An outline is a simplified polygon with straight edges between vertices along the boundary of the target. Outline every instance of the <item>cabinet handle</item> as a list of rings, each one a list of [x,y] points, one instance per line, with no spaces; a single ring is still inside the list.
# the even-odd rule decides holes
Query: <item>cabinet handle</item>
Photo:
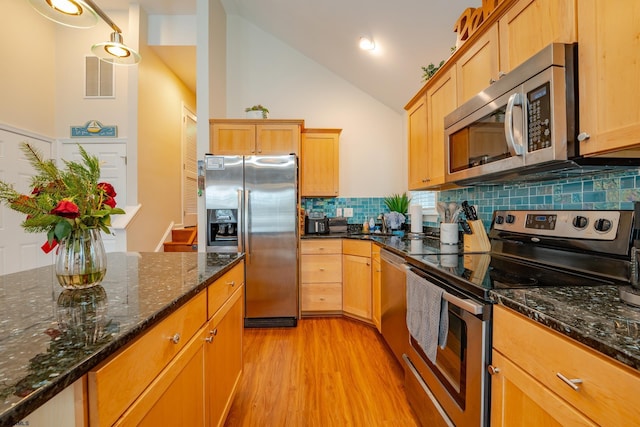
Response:
[[[584,381],[581,379],[570,379],[558,372],[556,375],[561,380],[568,385],[575,391],[579,391],[579,386],[576,384],[580,384]]]
[[[176,333],[171,337],[168,339],[174,344],[178,344],[181,338],[180,334],[178,333]]]
[[[500,368],[496,367],[492,365],[488,365],[487,369],[490,375],[495,375],[499,373],[500,372]]]
[[[585,132],[581,132],[577,137],[577,140],[580,142],[586,141],[586,140],[590,139],[590,134],[589,134]]]
[[[214,337],[212,336],[205,338],[205,341],[210,344],[211,343],[213,342]]]
[[[429,178],[425,178],[421,180],[423,181],[421,182],[426,183],[430,181],[430,180]]]
[[[325,269],[323,268],[318,269],[321,271],[325,271]]]
[[[218,332],[216,327],[215,329],[209,331],[209,335],[213,335],[213,336],[217,335]]]
[[[498,79],[500,79],[506,76],[507,74],[507,73],[503,71],[499,71],[498,75]]]
[[[489,85],[491,85],[496,82],[496,80],[492,78],[490,78],[489,81]]]
[[[235,286],[235,281],[234,281],[227,282],[227,285],[231,285],[229,286],[233,287]]]

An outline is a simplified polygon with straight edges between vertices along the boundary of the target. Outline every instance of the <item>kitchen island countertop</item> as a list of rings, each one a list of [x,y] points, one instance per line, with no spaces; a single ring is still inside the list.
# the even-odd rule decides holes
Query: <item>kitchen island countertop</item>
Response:
[[[0,426],[13,425],[80,378],[94,367],[191,299],[242,259],[244,254],[219,254],[184,252],[167,253],[108,253],[108,270],[102,284],[86,290],[64,291],[57,282],[52,265],[0,276],[0,412]],[[71,306],[77,307],[82,302],[82,324],[69,316]]]

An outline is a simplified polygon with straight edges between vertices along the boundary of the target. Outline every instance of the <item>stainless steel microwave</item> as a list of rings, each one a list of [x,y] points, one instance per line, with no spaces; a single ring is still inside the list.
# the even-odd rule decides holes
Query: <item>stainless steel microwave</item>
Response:
[[[532,172],[571,167],[573,159],[579,158],[577,135],[577,44],[551,44],[530,59],[513,70],[445,117],[446,170],[447,182],[470,184],[504,180],[519,179]]]

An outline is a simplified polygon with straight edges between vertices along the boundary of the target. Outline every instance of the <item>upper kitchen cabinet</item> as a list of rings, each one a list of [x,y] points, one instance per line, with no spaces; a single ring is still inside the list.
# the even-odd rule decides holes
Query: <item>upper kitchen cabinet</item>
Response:
[[[510,3],[505,1],[506,9],[498,8],[480,28],[477,35],[462,45],[460,55],[456,61],[458,97],[458,104],[462,103],[473,97],[498,79],[512,70],[548,45],[555,42],[572,43],[577,40],[576,31],[575,0],[519,0]]]
[[[339,140],[341,129],[306,129],[302,131],[300,165],[300,192],[302,197],[337,197],[339,193]]]
[[[445,182],[445,152],[444,129],[444,117],[456,108],[456,68],[450,67],[443,73],[439,73],[429,82],[427,90],[414,98],[405,108],[408,114],[408,151],[409,165],[408,186],[410,190],[440,189]]]
[[[234,119],[210,119],[210,148],[212,153],[218,155],[281,155],[299,152],[300,134],[304,124],[304,120],[256,120]]]
[[[583,155],[602,153],[640,145],[640,97],[637,96],[640,90],[640,3],[636,0],[619,0],[614,3],[603,0],[579,0],[578,5],[578,23],[579,85],[580,101],[579,106],[581,139],[586,138],[581,144],[580,151]]]
[[[420,190],[429,186],[429,173],[427,165],[428,160],[427,129],[427,109],[426,92],[415,98],[406,106],[408,121],[408,186],[409,190]]]

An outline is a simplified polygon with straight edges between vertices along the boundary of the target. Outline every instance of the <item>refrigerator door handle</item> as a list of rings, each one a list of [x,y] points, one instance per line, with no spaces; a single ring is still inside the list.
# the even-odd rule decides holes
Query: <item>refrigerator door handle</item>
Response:
[[[245,212],[244,219],[245,227],[244,234],[246,258],[246,261],[249,265],[251,262],[251,232],[250,228],[251,220],[251,209],[250,196],[251,190],[246,189],[244,192],[245,200],[244,206]]]
[[[238,224],[237,231],[236,229],[238,246],[237,248],[238,252],[243,252],[244,244],[244,218],[245,218],[243,201],[244,195],[244,191],[238,188],[237,193],[238,219],[237,217]]]

